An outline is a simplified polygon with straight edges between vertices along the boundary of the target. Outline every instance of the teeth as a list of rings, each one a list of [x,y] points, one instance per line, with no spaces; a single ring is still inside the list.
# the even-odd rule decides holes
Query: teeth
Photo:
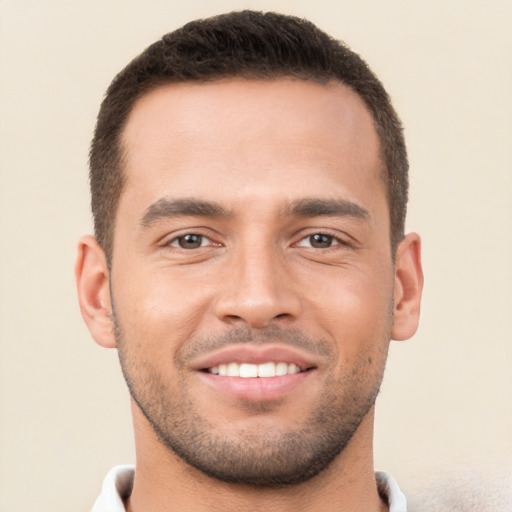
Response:
[[[227,366],[227,376],[235,377],[239,376],[239,366],[238,364],[233,362],[234,363],[229,363]]]
[[[258,368],[258,376],[261,377],[272,377],[276,376],[276,367],[275,363],[271,362],[267,363],[258,365],[257,370]]]
[[[287,375],[288,373],[288,364],[283,362],[281,362],[276,364],[276,376],[280,376]]]
[[[300,368],[294,364],[293,363],[288,365],[288,374],[293,374],[298,373],[300,372]]]
[[[300,373],[301,369],[296,365],[292,363],[290,364],[283,362],[273,363],[275,362],[269,362],[257,365],[253,364],[243,363],[239,364],[235,362],[233,362],[226,364],[222,364],[211,368],[207,371],[212,374],[224,376],[248,378],[262,377],[262,378],[288,375]]]
[[[244,363],[239,365],[239,376],[242,377],[246,378],[253,377],[257,377],[258,375],[258,365]],[[230,363],[235,365],[237,364],[235,363]]]

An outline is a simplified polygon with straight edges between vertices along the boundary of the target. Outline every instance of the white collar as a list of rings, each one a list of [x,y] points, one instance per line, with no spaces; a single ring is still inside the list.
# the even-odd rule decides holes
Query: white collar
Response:
[[[378,471],[375,474],[378,488],[380,495],[387,499],[389,507],[389,512],[407,512],[407,501],[405,496],[399,487],[396,481],[389,473]]]
[[[110,470],[104,480],[101,493],[95,503],[91,512],[125,512],[123,501],[130,495],[133,485],[135,470],[134,466],[130,465],[119,465]],[[396,481],[390,474],[383,472],[376,472],[375,474],[378,487],[380,494],[387,499],[389,506],[389,512],[407,512],[407,502],[405,496],[400,489]]]

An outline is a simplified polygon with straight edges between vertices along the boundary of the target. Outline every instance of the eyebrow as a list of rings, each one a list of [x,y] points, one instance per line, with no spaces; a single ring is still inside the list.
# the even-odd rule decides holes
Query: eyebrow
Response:
[[[339,217],[352,217],[357,219],[368,220],[370,216],[368,210],[351,201],[343,199],[328,199],[306,198],[291,202],[285,209],[285,215],[289,216],[302,217],[328,216]]]
[[[147,208],[141,220],[142,227],[149,227],[156,222],[162,219],[183,216],[196,216],[201,217],[224,218],[232,216],[230,212],[218,204],[213,202],[194,199],[177,199],[173,200],[166,198],[161,198]]]
[[[173,217],[188,216],[219,218],[227,218],[232,217],[232,213],[217,203],[213,202],[195,199],[175,199],[161,198],[147,208],[140,222],[143,227],[149,227],[159,220]],[[314,217],[318,216],[351,217],[364,220],[370,218],[367,210],[353,202],[342,199],[331,199],[305,198],[288,203],[284,209],[284,215],[294,217]]]

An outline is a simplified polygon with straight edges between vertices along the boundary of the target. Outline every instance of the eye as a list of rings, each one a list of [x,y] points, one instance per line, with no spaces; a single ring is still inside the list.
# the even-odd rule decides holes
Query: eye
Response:
[[[328,248],[340,244],[338,239],[331,235],[320,233],[316,233],[303,238],[297,245],[301,247],[309,247],[321,249]]]
[[[173,247],[178,247],[184,249],[196,249],[202,247],[206,245],[211,244],[211,241],[206,237],[202,235],[193,233],[189,233],[176,238],[170,241],[169,245]]]

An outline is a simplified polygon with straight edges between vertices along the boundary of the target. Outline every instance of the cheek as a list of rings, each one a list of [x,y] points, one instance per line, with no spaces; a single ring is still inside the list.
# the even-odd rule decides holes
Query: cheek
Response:
[[[319,335],[326,336],[336,344],[338,348],[343,354],[343,359],[353,359],[361,350],[370,352],[374,349],[380,349],[383,340],[389,341],[392,322],[393,277],[391,271],[387,270],[384,274],[375,272],[375,267],[369,266],[356,268],[334,268],[329,270],[323,279],[317,279],[315,288],[309,287],[305,309],[310,311],[313,316],[310,321],[316,323],[321,330]]]
[[[112,287],[117,316],[125,338],[129,340],[136,338],[146,346],[151,345],[155,353],[175,351],[195,333],[207,303],[204,296],[205,290],[199,286],[195,286],[165,272],[148,270],[144,273],[118,271],[118,276],[130,276],[130,279],[113,279]]]

